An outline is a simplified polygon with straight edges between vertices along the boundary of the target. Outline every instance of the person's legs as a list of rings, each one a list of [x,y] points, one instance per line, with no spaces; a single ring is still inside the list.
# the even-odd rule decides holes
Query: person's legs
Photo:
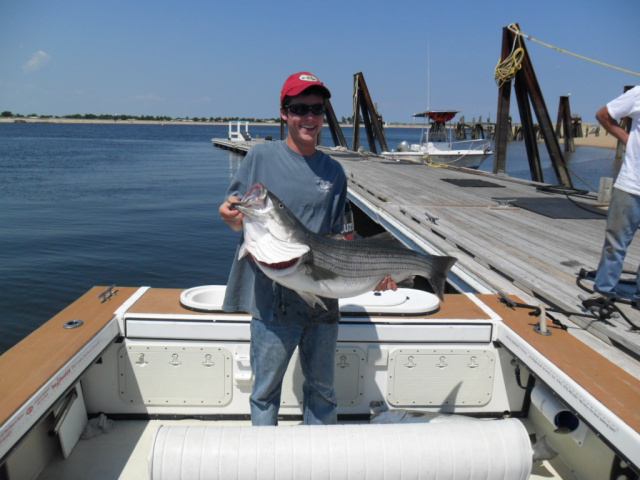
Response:
[[[640,223],[640,197],[632,195],[614,187],[610,204],[605,235],[605,241],[594,283],[594,291],[609,297],[615,297],[615,288],[620,278],[623,269],[623,265],[627,250]]]
[[[637,304],[638,305],[640,305],[640,266],[639,264],[636,274],[636,291],[633,297],[633,302]]]
[[[250,399],[252,425],[277,425],[277,419],[280,405],[282,382],[292,355],[299,342],[303,327],[298,325],[282,325],[265,322],[253,317],[251,324],[251,335],[250,356],[251,366],[254,376],[253,390]]]
[[[309,325],[305,329],[299,347],[300,362],[305,379],[303,387],[304,396],[303,407],[304,424],[335,424],[337,420],[337,397],[334,387],[335,355],[338,332],[338,322],[334,323]]]

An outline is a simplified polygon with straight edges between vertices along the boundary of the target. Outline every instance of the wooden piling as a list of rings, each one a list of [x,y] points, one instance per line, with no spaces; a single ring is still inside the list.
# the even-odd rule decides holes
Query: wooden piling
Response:
[[[329,99],[325,99],[326,118],[332,137],[335,146],[340,146],[348,148],[348,145],[340,126],[331,103]]]
[[[560,185],[573,189],[573,183],[562,154],[558,140],[554,133],[551,120],[525,44],[517,41],[517,34],[506,27],[503,28],[502,61],[509,57],[513,45],[518,44],[523,53],[521,57],[519,68],[515,68],[515,89],[522,122],[532,178],[539,181],[543,181],[539,155],[535,139],[534,127],[531,115],[531,105],[535,113],[555,172]],[[506,163],[506,122],[509,113],[511,78],[503,82],[499,90],[496,148],[494,156],[494,173],[504,172]]]
[[[512,80],[508,79],[503,82],[499,89],[495,138],[495,142],[493,174],[506,173],[506,165],[507,143],[509,135],[509,130],[511,125],[509,113],[509,109],[511,96],[511,86]],[[512,36],[506,26],[503,30],[501,60],[508,58],[511,52]]]
[[[354,101],[353,124],[353,139],[352,148],[355,152],[360,146],[359,132],[361,113],[364,124],[370,151],[377,154],[377,150],[375,141],[377,140],[382,151],[388,151],[383,125],[382,116],[378,113],[372,101],[362,72],[354,74]]]
[[[557,120],[555,132],[557,138],[564,138],[564,152],[575,152],[575,145],[573,136],[573,132],[569,99],[569,95],[560,97]]]

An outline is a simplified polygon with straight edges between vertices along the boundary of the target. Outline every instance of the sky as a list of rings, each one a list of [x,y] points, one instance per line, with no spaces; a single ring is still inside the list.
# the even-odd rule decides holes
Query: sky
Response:
[[[279,116],[279,92],[287,76],[300,70],[313,72],[333,92],[331,101],[338,118],[352,115],[353,75],[362,72],[372,97],[386,122],[413,122],[412,114],[428,109],[457,109],[467,118],[496,118],[498,92],[493,73],[500,56],[503,28],[517,22],[522,32],[545,43],[640,74],[640,0],[535,0],[433,1],[327,0],[315,3],[285,0],[264,1],[74,0],[1,0],[0,5],[0,110],[26,115],[117,114],[181,117],[239,117],[270,118]],[[571,113],[580,115],[585,123],[595,121],[595,112],[622,92],[625,85],[640,85],[640,77],[594,64],[525,40],[552,121],[556,120],[560,95],[570,95]],[[519,120],[516,98],[512,94],[511,115]]]

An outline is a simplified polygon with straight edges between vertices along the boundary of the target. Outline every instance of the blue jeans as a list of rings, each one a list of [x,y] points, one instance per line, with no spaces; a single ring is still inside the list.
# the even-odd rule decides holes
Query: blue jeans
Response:
[[[335,424],[337,420],[337,398],[334,388],[335,354],[337,342],[338,322],[305,325],[272,323],[253,318],[251,324],[251,342],[250,359],[254,377],[253,391],[250,397],[251,417],[253,425],[276,425],[280,403],[283,378],[295,348],[299,346],[299,357],[305,380],[303,386],[303,412],[304,424]]]
[[[606,296],[612,297],[616,296],[615,290],[623,270],[623,265],[627,250],[640,224],[640,196],[633,195],[614,187],[608,213],[604,246],[595,279],[594,290]],[[640,277],[638,277],[635,298],[640,300]]]

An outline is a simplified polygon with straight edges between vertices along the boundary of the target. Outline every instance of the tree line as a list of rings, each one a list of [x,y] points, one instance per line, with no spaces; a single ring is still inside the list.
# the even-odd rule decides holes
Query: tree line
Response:
[[[4,111],[0,113],[0,117],[5,118],[28,119],[60,119],[83,120],[97,120],[120,121],[136,120],[143,121],[173,121],[196,122],[221,122],[238,121],[261,122],[279,122],[279,118],[261,119],[250,117],[188,117],[153,116],[149,115],[138,116],[134,115],[119,114],[115,115],[109,114],[75,114],[60,116],[31,114],[25,115],[8,111]]]

